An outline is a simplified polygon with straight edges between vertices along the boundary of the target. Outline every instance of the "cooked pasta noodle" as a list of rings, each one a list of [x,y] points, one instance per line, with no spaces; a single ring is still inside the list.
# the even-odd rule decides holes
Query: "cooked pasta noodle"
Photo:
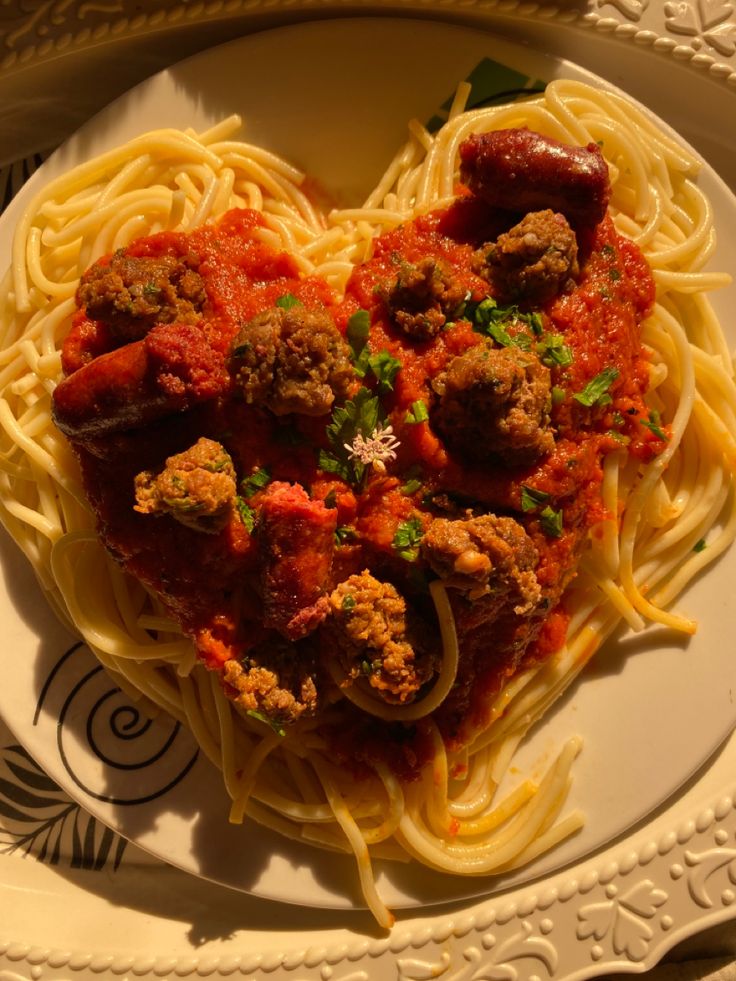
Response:
[[[143,135],[72,170],[41,189],[18,220],[10,270],[2,286],[0,373],[0,498],[3,523],[32,564],[51,606],[79,632],[124,691],[188,724],[208,760],[221,769],[235,823],[247,815],[299,840],[355,854],[366,903],[385,927],[393,920],[376,890],[371,869],[377,854],[416,859],[435,869],[470,875],[506,870],[533,859],[581,827],[582,814],[561,815],[580,741],[572,737],[538,783],[523,778],[500,801],[498,791],[519,743],[622,620],[634,631],[653,621],[690,635],[697,627],[686,613],[668,609],[690,580],[728,548],[736,533],[736,394],[728,346],[705,293],[728,283],[728,276],[703,268],[715,248],[712,207],[696,183],[700,162],[621,96],[560,79],[538,97],[491,109],[463,111],[469,88],[460,87],[446,124],[433,134],[413,120],[407,138],[362,208],[335,209],[323,216],[302,188],[305,175],[271,153],[234,139],[240,121],[233,116],[201,134],[163,130]],[[442,667],[424,697],[404,705],[381,702],[332,662],[336,689],[362,709],[385,719],[429,720],[434,759],[417,782],[405,783],[380,762],[366,779],[355,779],[334,765],[315,719],[299,722],[284,735],[268,730],[224,697],[218,678],[198,663],[192,644],[155,597],[117,567],[99,542],[73,454],[51,420],[51,395],[61,375],[60,346],[68,330],[80,275],[93,261],[141,236],[167,230],[191,231],[235,208],[256,209],[264,218],[262,241],[293,254],[303,275],[318,275],[341,292],[355,267],[369,257],[378,234],[454,200],[460,145],[469,134],[524,126],[566,143],[601,143],[612,179],[610,213],[618,231],[642,248],[656,281],[657,302],[641,334],[650,356],[650,405],[669,426],[667,444],[646,464],[621,451],[605,457],[601,496],[607,515],[594,529],[566,602],[570,615],[567,641],[556,654],[515,674],[496,698],[486,728],[461,750],[448,750],[430,715],[453,685],[459,656],[447,591],[438,579],[431,587],[444,649]],[[340,713],[340,697],[324,709],[325,718]]]

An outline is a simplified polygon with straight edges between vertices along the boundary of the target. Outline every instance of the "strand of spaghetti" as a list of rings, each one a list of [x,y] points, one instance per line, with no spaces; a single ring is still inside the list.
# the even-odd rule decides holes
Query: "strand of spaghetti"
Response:
[[[209,675],[209,681],[214,698],[219,729],[220,759],[220,765],[226,790],[231,800],[235,800],[239,787],[237,772],[238,764],[235,755],[235,741],[233,729],[233,711],[230,703],[226,700],[218,677],[212,671]]]
[[[233,157],[258,164],[260,168],[259,172],[277,174],[285,181],[296,187],[301,186],[305,180],[304,172],[276,154],[252,143],[231,140],[214,144],[211,148],[219,160],[228,161]]]
[[[622,591],[619,585],[610,576],[598,576],[593,573],[596,584],[610,604],[631,629],[638,632],[645,628],[645,622],[633,607],[628,598]],[[581,570],[586,570],[587,566],[581,564]]]
[[[368,845],[374,845],[393,837],[400,823],[405,807],[405,803],[403,789],[399,780],[386,765],[379,761],[372,765],[382,782],[388,803],[388,809],[382,822],[376,826],[361,828],[363,837]]]
[[[24,259],[25,244],[33,217],[38,212],[45,201],[64,194],[69,196],[95,181],[100,180],[116,168],[124,166],[134,157],[147,153],[169,155],[185,160],[199,160],[209,163],[215,170],[219,165],[219,159],[205,147],[181,133],[173,130],[159,130],[133,139],[129,143],[106,152],[74,168],[66,174],[51,181],[32,201],[18,222],[12,248],[12,266],[16,305],[20,312],[27,312],[31,309]]]
[[[448,778],[447,757],[443,740],[436,725],[430,721],[430,730],[434,751],[431,763],[425,768],[423,797],[429,826],[433,833],[440,837],[447,834],[453,837],[490,833],[505,822],[514,814],[535,794],[537,789],[531,780],[525,780],[507,797],[498,806],[475,819],[459,819],[450,813],[448,806]],[[486,777],[489,784],[495,787],[497,783],[489,769]]]
[[[726,273],[710,272],[696,272],[690,273],[686,272],[662,270],[654,270],[653,274],[655,282],[660,291],[675,290],[683,292],[696,292],[709,291],[729,286],[732,278]]]
[[[671,435],[666,447],[645,469],[637,486],[627,500],[622,522],[620,554],[620,575],[622,586],[634,607],[648,618],[687,633],[694,633],[695,624],[686,618],[670,614],[655,607],[645,599],[635,582],[633,568],[633,556],[637,526],[649,493],[663,473],[680,443],[684,429],[690,416],[695,385],[693,365],[686,336],[680,324],[662,309],[659,316],[665,320],[677,352],[681,379],[681,397],[671,424]]]
[[[194,134],[196,139],[202,144],[211,148],[213,152],[217,152],[217,147],[221,142],[230,138],[242,128],[242,119],[240,115],[235,112],[226,117],[199,133]]]
[[[63,473],[57,462],[35,442],[28,438],[16,421],[6,399],[0,397],[0,425],[11,439],[18,445],[23,452],[51,477],[62,488],[77,499],[84,508],[86,504],[83,492],[74,479]]]
[[[736,535],[736,503],[732,490],[727,524],[715,538],[711,538],[704,550],[694,553],[691,548],[688,558],[666,585],[654,594],[653,602],[665,605],[673,600],[698,573],[708,565],[713,563],[729,546]]]
[[[178,683],[188,727],[193,734],[198,745],[213,765],[222,770],[222,750],[212,737],[208,727],[202,717],[201,707],[195,692],[194,684],[190,677],[177,676]]]
[[[415,854],[421,854],[431,864],[445,871],[468,874],[486,874],[508,863],[528,846],[549,814],[557,805],[560,791],[567,786],[571,766],[581,747],[580,739],[570,739],[543,777],[536,794],[499,830],[487,842],[472,844],[438,839],[426,829],[417,811],[415,801],[410,805],[400,827],[401,843]]]
[[[83,606],[77,599],[75,588],[76,577],[69,564],[69,551],[84,546],[91,546],[99,551],[99,545],[94,529],[67,533],[54,542],[50,555],[52,571],[73,619],[87,641],[98,649],[121,658],[130,658],[136,660],[178,658],[189,642],[159,644],[152,641],[148,645],[131,643],[123,631],[111,622],[97,624],[87,615]],[[95,581],[94,575],[87,581]]]
[[[282,737],[273,731],[262,737],[243,764],[242,772],[238,780],[238,785],[232,801],[229,817],[230,823],[239,824],[243,821],[247,805],[260,767],[268,756],[279,744]]]
[[[400,148],[384,172],[382,178],[364,202],[363,208],[369,211],[380,208],[381,204],[389,192],[396,184],[402,175],[411,165],[416,157],[418,148],[415,142],[411,140]]]
[[[533,841],[508,863],[496,871],[501,872],[506,872],[525,867],[541,856],[555,848],[562,842],[570,838],[583,828],[585,824],[585,815],[581,810],[575,809],[571,813],[548,829],[541,832]],[[560,810],[567,795],[567,788],[563,788],[560,792],[557,802],[553,805],[552,810]]]
[[[582,626],[573,637],[568,637],[568,645],[545,663],[532,682],[510,706],[508,710],[489,731],[490,740],[497,741],[507,738],[510,733],[520,739],[569,686],[595,652],[620,621],[617,613],[612,614],[604,603],[592,621]]]
[[[343,800],[339,788],[334,782],[323,761],[315,757],[313,764],[325,790],[336,819],[355,854],[363,895],[368,906],[379,924],[388,930],[393,924],[395,919],[378,895],[373,875],[371,860],[366,843],[360,830]]]

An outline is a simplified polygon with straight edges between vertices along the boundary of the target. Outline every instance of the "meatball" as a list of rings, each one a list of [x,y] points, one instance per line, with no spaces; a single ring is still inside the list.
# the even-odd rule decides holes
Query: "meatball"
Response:
[[[523,527],[513,518],[487,514],[458,520],[439,518],[433,520],[423,537],[421,545],[422,556],[447,586],[463,591],[473,600],[488,595],[498,596],[508,594],[513,597],[515,613],[522,614],[533,608],[541,599],[541,591],[534,572],[538,559],[537,551]]]
[[[188,450],[168,458],[163,470],[157,474],[150,471],[140,472],[135,479],[136,512],[158,515],[169,514],[181,523],[198,531],[213,533],[220,531],[227,523],[236,495],[236,474],[231,458],[221,444],[203,437]]]
[[[349,348],[327,312],[309,311],[299,305],[286,309],[275,307],[259,315],[243,327],[235,339],[231,357],[231,371],[236,387],[247,403],[264,405],[277,416],[293,413],[315,416],[327,415],[336,399],[346,396],[354,376]]]
[[[283,726],[292,724],[302,717],[314,715],[318,704],[315,659],[310,653],[275,636],[251,649],[242,661],[228,660],[224,666],[224,681],[232,690],[232,699],[240,708],[257,717],[261,716],[275,726]]]
[[[405,601],[392,584],[377,580],[367,571],[353,575],[336,587],[329,598],[331,613],[329,624],[331,633],[337,645],[341,664],[352,679],[364,677],[384,700],[391,703],[405,703],[412,700],[420,688],[434,673],[434,658],[421,649],[416,636],[418,626],[410,625]]]
[[[453,275],[446,265],[428,257],[415,264],[403,263],[396,282],[387,295],[386,300],[390,316],[397,326],[409,336],[420,341],[428,340],[437,334],[460,306],[465,296],[465,288]]]
[[[564,216],[549,210],[528,213],[523,220],[497,239],[495,243],[483,246],[476,255],[476,270],[493,285],[495,296],[502,302],[521,302],[538,305],[549,301],[566,288],[579,273],[576,236]]]
[[[471,460],[498,461],[508,466],[529,465],[553,449],[554,441],[549,425],[550,393],[550,373],[535,355],[513,347],[499,348],[483,343],[454,358],[444,373],[434,380],[433,387],[438,397],[432,408],[432,423],[450,448]]]
[[[125,343],[142,338],[155,324],[168,323],[195,324],[200,318],[202,309],[207,299],[204,282],[197,270],[198,260],[195,256],[177,257],[165,255],[160,257],[133,257],[120,250],[113,255],[108,263],[97,262],[83,275],[77,293],[77,302],[80,307],[85,307],[88,318],[104,321],[118,340]]]

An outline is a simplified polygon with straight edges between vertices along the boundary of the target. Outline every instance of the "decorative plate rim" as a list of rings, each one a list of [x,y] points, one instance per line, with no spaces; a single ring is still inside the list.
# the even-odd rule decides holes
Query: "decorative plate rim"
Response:
[[[49,23],[44,23],[36,41],[9,50],[0,60],[0,74],[16,72],[70,54],[116,41],[185,27],[260,15],[315,13],[323,15],[344,11],[353,16],[364,10],[388,13],[411,12],[457,14],[482,17],[492,15],[532,22],[542,20],[594,31],[643,46],[687,64],[736,90],[736,61],[730,65],[725,59],[736,55],[736,24],[724,21],[734,11],[727,3],[722,5],[725,15],[719,22],[715,16],[704,21],[682,22],[667,12],[669,5],[655,3],[651,11],[661,6],[665,15],[663,28],[650,24],[651,16],[645,17],[651,0],[589,0],[583,9],[534,0],[464,0],[458,5],[452,0],[198,0],[188,3],[177,0],[158,0],[157,10],[144,11],[132,0],[93,5],[81,0],[63,3],[63,14],[53,10]],[[100,15],[93,26],[86,25],[74,30],[67,29],[64,19],[76,10],[81,20],[93,10]],[[39,17],[36,10],[26,24],[9,33],[11,41],[37,29]],[[596,7],[611,6],[615,12],[598,13]],[[711,47],[717,54],[702,50],[704,46]],[[59,27],[58,36],[52,36],[53,27]]]

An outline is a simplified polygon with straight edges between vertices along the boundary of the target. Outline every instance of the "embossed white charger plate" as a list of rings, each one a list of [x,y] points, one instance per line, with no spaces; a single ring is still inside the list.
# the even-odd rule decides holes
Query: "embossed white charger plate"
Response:
[[[356,202],[371,187],[405,133],[409,117],[429,118],[481,58],[491,58],[533,78],[575,77],[605,85],[571,63],[503,42],[484,32],[419,21],[380,19],[315,23],[246,38],[199,55],[143,83],[83,127],[35,176],[0,222],[0,248],[5,266],[14,222],[36,187],[82,160],[148,128],[165,125],[204,128],[234,110],[244,115],[245,136],[291,158],[347,203]],[[7,653],[3,655],[0,707],[7,724],[52,777],[90,811],[153,854],[182,869],[255,895],[310,905],[347,908],[359,902],[351,862],[300,848],[258,828],[236,829],[226,824],[227,805],[218,775],[196,753],[186,734],[164,722],[149,727],[122,696],[115,695],[94,661],[61,632],[43,608],[22,560],[6,547],[2,612]],[[391,905],[413,907],[511,889],[579,860],[623,833],[678,791],[725,739],[736,720],[731,688],[735,679],[728,639],[736,626],[736,610],[728,590],[736,571],[736,553],[729,554],[677,604],[700,621],[699,635],[687,645],[658,630],[610,643],[523,750],[522,766],[548,756],[573,732],[585,737],[570,804],[583,807],[589,819],[583,833],[528,869],[502,880],[469,880],[437,875],[412,865],[379,869],[379,887]],[[701,179],[716,207],[720,266],[733,269],[736,252],[736,204],[719,178],[706,167]],[[713,298],[724,319],[734,301],[733,288]],[[380,58],[380,74],[368,70]]]

